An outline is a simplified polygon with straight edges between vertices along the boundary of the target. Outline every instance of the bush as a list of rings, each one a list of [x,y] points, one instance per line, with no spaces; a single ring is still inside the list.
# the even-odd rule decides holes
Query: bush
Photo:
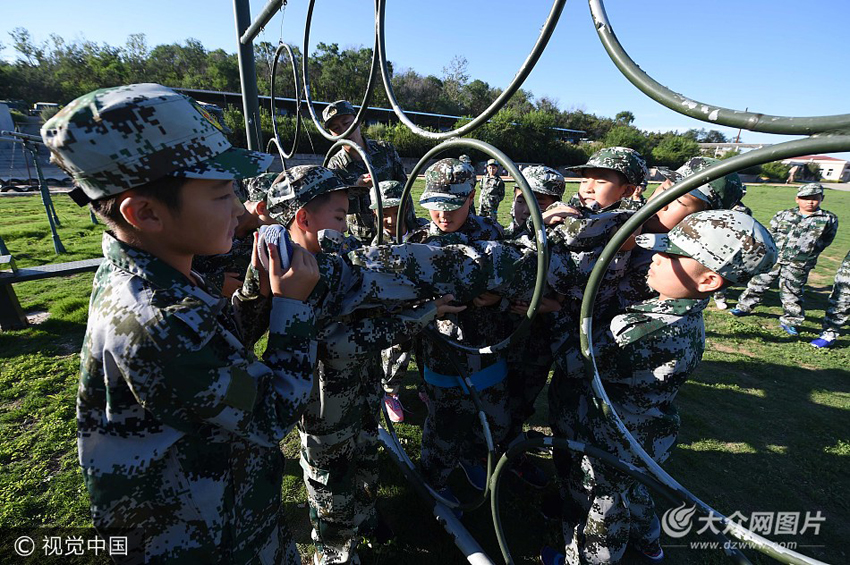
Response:
[[[763,171],[762,170],[762,165],[755,165],[736,171],[741,174],[756,175],[761,175]],[[739,155],[740,153],[736,151],[727,151],[719,157],[720,160],[724,160]],[[787,171],[785,176],[787,177]]]
[[[785,181],[787,178],[791,167],[778,161],[768,163],[761,165],[761,174],[770,180]]]

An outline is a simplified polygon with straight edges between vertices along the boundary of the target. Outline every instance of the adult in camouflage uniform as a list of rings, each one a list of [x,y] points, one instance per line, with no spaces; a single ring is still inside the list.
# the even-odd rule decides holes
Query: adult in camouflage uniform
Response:
[[[753,308],[760,303],[762,295],[778,277],[783,314],[780,318],[780,326],[788,335],[799,336],[797,327],[805,318],[803,302],[804,287],[810,271],[814,267],[821,252],[832,243],[838,228],[838,219],[836,215],[819,207],[825,195],[820,183],[810,183],[799,187],[796,199],[797,207],[778,212],[771,220],[770,229],[780,251],[777,263],[770,272],[753,278],[739,298],[736,308],[729,312],[736,316],[744,316],[750,314]]]
[[[394,146],[388,142],[365,138],[362,134],[359,125],[347,138],[360,146],[367,154],[377,178],[373,179],[368,177],[368,170],[360,155],[353,148],[345,146],[332,156],[328,163],[329,168],[337,171],[349,185],[369,187],[381,181],[394,180],[399,181],[403,186],[407,181],[407,176],[400,158]],[[376,235],[378,227],[373,213],[369,210],[370,200],[367,191],[351,200],[348,222],[349,231],[364,245],[368,245]],[[356,112],[351,103],[345,100],[340,100],[326,106],[322,113],[325,127],[336,135],[343,133],[353,122]],[[411,199],[407,206],[410,222],[415,223],[415,214]]]
[[[836,274],[833,287],[829,299],[829,303],[824,316],[821,335],[810,343],[817,348],[831,347],[839,336],[841,327],[845,325],[850,315],[850,251],[848,251]]]
[[[234,190],[246,209],[240,216],[233,240],[231,250],[227,253],[215,255],[198,255],[193,258],[192,268],[203,276],[207,284],[219,290],[219,294],[229,298],[244,283],[244,275],[251,261],[253,245],[253,235],[259,226],[265,223],[262,216],[256,213],[256,203],[264,200],[266,191],[278,173],[265,173],[239,182],[239,191],[234,181]]]
[[[504,182],[499,174],[499,163],[494,159],[489,159],[486,166],[485,175],[481,178],[478,215],[482,217],[488,217],[494,221],[498,221],[497,215],[500,202],[505,198],[505,186]]]
[[[770,269],[778,253],[769,232],[749,216],[724,209],[692,214],[668,234],[638,235],[637,245],[665,254],[655,256],[648,283],[660,294],[655,298],[630,306],[625,313],[615,317],[610,325],[614,341],[606,350],[596,352],[601,377],[613,406],[630,432],[656,462],[663,463],[668,457],[676,439],[680,422],[674,403],[678,390],[698,364],[704,350],[704,328],[702,314],[711,292],[725,284],[745,282],[752,276]],[[658,540],[660,532],[651,497],[632,499],[628,495],[634,484],[633,479],[584,457],[579,468],[574,468],[570,478],[570,487],[576,499],[583,502],[584,516],[577,523],[564,523],[567,563],[616,563],[621,559],[629,540],[655,562],[664,558]],[[587,394],[583,394],[578,404],[588,416],[587,424],[579,430],[579,440],[605,447],[617,457],[635,465],[640,463],[617,430]],[[544,563],[554,562],[558,557],[551,551],[544,551]]]
[[[300,300],[276,296],[270,309],[271,325],[263,364],[244,345],[228,304],[190,270],[192,252],[226,252],[240,205],[232,193],[232,179],[257,175],[271,164],[271,156],[232,148],[220,130],[184,96],[157,84],[140,84],[96,90],[73,101],[43,126],[41,134],[55,161],[74,178],[80,192],[113,228],[103,236],[104,261],[95,276],[82,355],[77,407],[79,461],[90,497],[93,523],[102,536],[125,529],[131,533],[127,563],[162,562],[301,563],[283,518],[280,494],[283,462],[278,443],[293,426],[309,394],[316,349],[313,308]],[[177,210],[162,212],[165,196],[151,197],[151,189],[174,178],[180,179]],[[151,233],[139,211],[143,205],[166,225]],[[106,205],[121,205],[122,224]],[[169,262],[145,248],[169,251]],[[306,288],[293,279],[289,292]],[[205,220],[187,227],[188,220]]]

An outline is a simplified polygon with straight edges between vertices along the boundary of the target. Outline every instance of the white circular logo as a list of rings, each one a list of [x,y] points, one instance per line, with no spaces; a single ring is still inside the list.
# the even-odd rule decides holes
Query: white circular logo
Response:
[[[28,536],[21,536],[17,538],[14,544],[14,549],[17,554],[25,557],[29,556],[34,552],[35,546],[33,539]]]
[[[681,538],[685,536],[690,532],[692,525],[691,520],[696,511],[696,506],[688,506],[683,502],[681,506],[669,509],[663,514],[662,521],[662,528],[666,534],[673,538]]]

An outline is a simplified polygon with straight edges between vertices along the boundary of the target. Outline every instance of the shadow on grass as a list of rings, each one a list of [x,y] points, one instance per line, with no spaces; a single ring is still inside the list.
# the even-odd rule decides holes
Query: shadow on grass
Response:
[[[806,370],[775,364],[741,361],[704,361],[680,393],[678,404],[683,423],[679,443],[665,468],[680,482],[713,507],[729,516],[737,511],[747,517],[753,512],[799,512],[799,529],[806,512],[820,512],[824,519],[818,535],[767,535],[771,540],[797,542],[800,552],[830,562],[847,562],[844,542],[850,535],[845,494],[850,488],[850,479],[845,472],[849,446],[846,440],[850,372],[840,369]],[[408,563],[462,563],[466,560],[434,517],[427,502],[419,497],[385,454],[381,455],[381,488],[378,507],[398,537],[389,545],[360,549],[364,562],[401,561]],[[531,489],[506,473],[501,482],[501,513],[510,548],[517,563],[535,563],[541,545],[562,545],[561,524],[545,520],[538,510],[545,499],[558,496],[554,484],[542,490]],[[398,429],[412,460],[417,461],[425,410],[411,384],[401,392],[402,402],[411,409]],[[465,514],[463,523],[493,561],[502,562],[488,504]],[[726,558],[717,550],[670,547],[667,552],[671,563],[703,564],[726,563]],[[310,543],[307,510],[291,503],[287,512],[295,522],[296,539],[307,553]],[[460,500],[472,500],[476,495],[459,471],[454,472],[449,483]],[[708,540],[692,534],[683,540],[661,539],[667,547]],[[550,458],[534,456],[535,463],[554,474]],[[754,563],[775,563],[752,550],[745,552]],[[291,475],[300,475],[296,464],[287,463]],[[631,555],[623,563],[640,563]],[[659,502],[659,514],[669,507]],[[408,382],[417,380],[411,371]]]

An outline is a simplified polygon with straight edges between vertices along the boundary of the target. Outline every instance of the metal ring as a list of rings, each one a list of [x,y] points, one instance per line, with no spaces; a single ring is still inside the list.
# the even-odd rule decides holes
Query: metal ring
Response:
[[[316,114],[311,95],[308,68],[309,38],[312,16],[315,0],[310,0],[305,27],[303,54],[306,62],[302,66],[302,73],[304,86],[305,102],[312,120],[320,134],[328,140],[333,141],[344,139],[349,135],[360,125],[367,110],[373,91],[378,68],[377,39],[376,35],[370,71],[366,91],[359,110],[353,122],[347,130],[339,135],[334,135],[326,130]]]
[[[407,198],[419,173],[433,156],[451,149],[466,147],[476,149],[496,159],[503,164],[520,188],[529,207],[534,227],[537,247],[537,273],[534,291],[525,317],[515,330],[506,338],[497,344],[476,348],[463,345],[453,340],[445,340],[452,346],[465,352],[480,355],[502,351],[527,332],[536,314],[539,303],[542,297],[548,274],[548,248],[546,234],[537,201],[527,181],[513,162],[501,151],[488,143],[472,138],[449,139],[431,149],[422,157],[409,175],[402,194],[398,214],[398,223],[403,220]],[[397,241],[401,241],[401,224],[397,223]]]
[[[667,88],[650,77],[631,59],[617,39],[607,16],[602,0],[589,0],[590,9],[598,35],[609,56],[617,67],[630,82],[645,94],[670,109],[682,114],[708,123],[766,133],[807,135],[829,131],[836,132],[850,128],[850,114],[809,117],[790,117],[769,115],[729,109],[717,106],[713,106],[690,99]]]
[[[567,0],[555,0],[545,23],[532,50],[507,88],[479,115],[458,129],[440,133],[427,131],[419,127],[410,120],[396,100],[389,75],[385,44],[385,10],[386,0],[377,0],[378,4],[377,31],[377,41],[381,73],[388,100],[399,120],[415,133],[429,139],[442,140],[467,134],[478,128],[498,112],[520,87],[533,68],[542,54],[555,28]]]
[[[291,158],[295,153],[297,148],[301,122],[300,109],[301,102],[297,68],[297,64],[292,50],[288,44],[280,42],[275,52],[271,73],[270,88],[270,105],[274,139],[282,160]],[[291,151],[288,153],[283,152],[277,125],[276,115],[275,94],[275,79],[279,58],[283,51],[287,52],[290,58],[292,65],[296,102],[295,119],[296,117],[295,130]]]
[[[608,408],[609,418],[654,478],[669,488],[681,493],[703,513],[712,512],[722,520],[731,536],[751,544],[757,551],[786,563],[820,564],[821,562],[786,548],[758,535],[731,521],[687,490],[656,463],[627,429],[609,400],[598,372],[593,352],[592,334],[594,302],[605,271],[619,249],[629,236],[657,211],[694,188],[746,167],[805,154],[850,150],[850,135],[828,135],[786,142],[759,149],[721,161],[683,180],[656,198],[652,199],[617,231],[603,250],[589,277],[581,305],[580,326],[581,351],[593,375],[591,385],[596,398]]]
[[[353,148],[358,152],[366,166],[368,172],[372,180],[372,184],[377,196],[378,209],[378,218],[383,218],[383,208],[382,201],[379,190],[377,188],[377,178],[375,174],[369,157],[365,150],[356,143],[347,139],[338,139],[331,147],[325,157],[322,165],[326,167],[334,153],[337,149],[345,146],[349,146]],[[377,237],[377,245],[383,244],[383,227],[381,222],[378,222]]]

